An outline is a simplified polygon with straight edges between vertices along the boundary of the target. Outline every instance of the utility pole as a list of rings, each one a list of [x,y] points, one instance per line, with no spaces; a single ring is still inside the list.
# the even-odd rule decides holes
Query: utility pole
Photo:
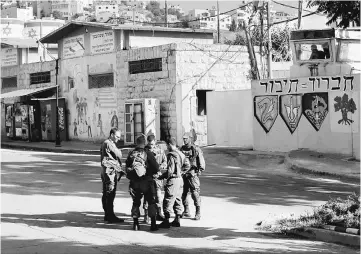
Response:
[[[60,135],[59,124],[59,95],[58,78],[59,60],[60,59],[56,59],[56,68],[55,66],[56,72],[56,76],[55,80],[56,84],[56,136],[55,147],[60,147],[61,145]]]
[[[165,26],[168,27],[168,13],[167,0],[165,0]]]
[[[220,27],[219,12],[219,1],[217,0],[217,42],[220,43]]]
[[[272,47],[271,32],[271,22],[270,11],[271,7],[270,4],[270,0],[268,0],[267,5],[267,16],[268,34],[268,78],[272,79],[272,59],[272,55],[271,51]]]
[[[300,29],[302,24],[302,16],[303,4],[303,0],[299,0],[298,11],[298,29]]]
[[[133,27],[135,24],[135,4],[132,9],[133,11]]]

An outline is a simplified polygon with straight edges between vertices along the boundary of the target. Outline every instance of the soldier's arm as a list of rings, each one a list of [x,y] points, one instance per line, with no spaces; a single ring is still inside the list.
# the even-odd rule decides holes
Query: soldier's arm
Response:
[[[167,167],[166,173],[165,171],[158,179],[167,179],[174,173],[175,169],[175,164],[174,159],[171,155],[170,157],[169,155],[168,160],[166,168]]]
[[[205,169],[205,162],[204,158],[203,153],[200,148],[197,148],[198,152],[197,150],[197,166],[200,171],[204,171]]]
[[[164,151],[162,149],[161,156],[161,160],[160,169],[158,170],[165,169],[166,169],[167,165],[167,159]]]

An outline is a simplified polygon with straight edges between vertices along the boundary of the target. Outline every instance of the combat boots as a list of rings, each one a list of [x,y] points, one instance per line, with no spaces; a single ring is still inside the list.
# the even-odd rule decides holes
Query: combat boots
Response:
[[[161,223],[157,226],[160,228],[164,228],[169,229],[171,225],[170,226],[169,219],[167,218],[165,218],[162,223]]]
[[[140,228],[138,218],[133,218],[133,230],[138,231]]]
[[[165,219],[163,213],[162,215],[162,211],[161,207],[158,207],[157,209],[157,213],[156,220],[161,221],[163,221]]]
[[[200,220],[201,216],[200,211],[200,206],[196,206],[196,212],[194,220]]]
[[[180,215],[176,215],[175,219],[174,220],[171,224],[172,227],[180,227]]]
[[[151,217],[151,224],[150,231],[157,231],[158,229],[158,227],[156,223],[156,217]]]
[[[181,214],[181,218],[186,217],[184,218],[189,217],[187,218],[191,217],[190,210],[189,211],[189,206],[184,206],[184,211],[182,215]]]
[[[148,223],[147,224],[149,223],[148,210],[146,209],[144,209],[144,223]]]

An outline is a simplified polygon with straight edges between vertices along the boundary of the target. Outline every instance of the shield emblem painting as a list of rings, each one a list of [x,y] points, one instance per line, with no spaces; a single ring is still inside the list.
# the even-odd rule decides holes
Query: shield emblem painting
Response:
[[[284,95],[280,96],[280,114],[286,124],[288,128],[292,134],[296,129],[299,123],[299,121],[302,115],[302,94],[286,94],[288,95]]]
[[[325,119],[328,113],[328,93],[324,92],[326,93],[307,93],[303,95],[302,104],[303,109],[303,113],[308,120],[315,129],[318,132],[321,127],[321,126]]]
[[[267,134],[269,132],[273,125],[278,115],[278,96],[276,95],[268,96],[255,96],[254,99],[254,113],[255,117]]]

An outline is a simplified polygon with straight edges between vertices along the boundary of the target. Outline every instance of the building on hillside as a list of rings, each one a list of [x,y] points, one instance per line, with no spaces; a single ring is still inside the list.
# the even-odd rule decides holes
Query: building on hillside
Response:
[[[204,10],[194,9],[189,11],[188,16],[189,21],[190,19],[189,26],[189,27],[197,29],[212,29],[216,30],[218,26],[217,19],[217,11],[213,9],[211,10]],[[229,30],[232,21],[230,15],[226,15],[222,14],[219,16],[220,22],[220,30]]]
[[[167,22],[170,23],[174,23],[179,22],[179,21],[176,15],[174,15],[168,14],[167,17]]]
[[[118,18],[119,16],[119,11],[118,4],[103,4],[97,3],[94,5],[95,11],[95,17],[97,22],[105,22],[109,20],[111,18]]]
[[[33,15],[37,17],[39,19],[43,17],[50,17],[52,12],[52,1],[46,0],[47,1],[42,1],[43,0],[39,1],[33,1],[32,5],[33,7]]]
[[[186,14],[185,13],[182,8],[178,5],[170,5],[169,9],[177,11],[182,15]]]
[[[140,26],[144,25],[143,24],[152,21],[146,15],[147,12],[143,10],[138,9],[129,7],[126,7],[120,11],[120,17],[124,20],[124,24],[132,24]]]
[[[286,20],[294,18],[296,18],[296,16],[282,11],[275,11],[272,16],[272,22],[277,22]]]
[[[56,1],[52,1],[52,12],[56,11],[60,12],[63,18],[63,19],[68,20],[74,15],[78,13],[79,14],[83,12],[83,9],[84,5],[82,0],[78,1],[74,0],[58,0]]]
[[[11,5],[7,7],[6,7],[1,10],[1,17],[4,18],[12,18],[25,21],[31,19],[33,19],[33,7],[31,6],[20,6],[20,8],[15,5]]]

